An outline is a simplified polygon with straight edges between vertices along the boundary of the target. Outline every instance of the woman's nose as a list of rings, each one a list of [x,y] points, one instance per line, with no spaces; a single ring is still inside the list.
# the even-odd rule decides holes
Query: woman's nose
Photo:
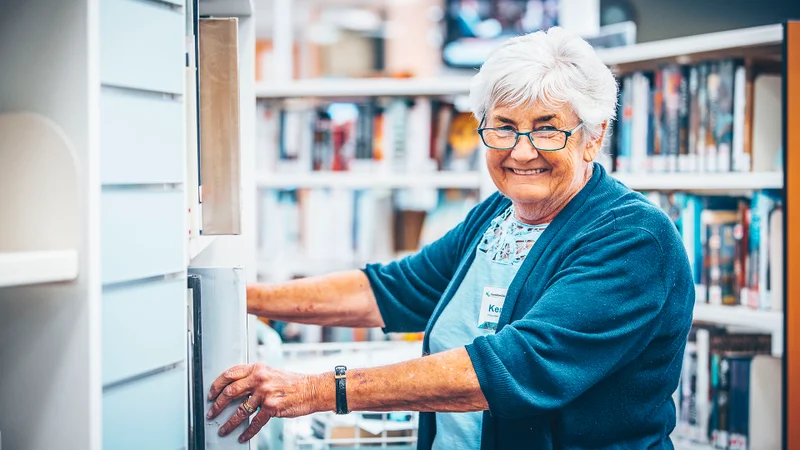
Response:
[[[526,161],[538,158],[539,152],[532,144],[531,140],[529,136],[520,136],[516,145],[512,150],[511,157],[519,161]]]

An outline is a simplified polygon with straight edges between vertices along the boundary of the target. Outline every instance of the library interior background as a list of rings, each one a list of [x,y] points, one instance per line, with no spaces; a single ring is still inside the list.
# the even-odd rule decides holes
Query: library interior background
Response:
[[[619,87],[617,114],[596,160],[610,176],[639,192],[670,219],[686,249],[695,289],[695,306],[674,394],[675,426],[669,437],[676,449],[800,449],[800,0],[26,0],[0,0],[0,339],[0,449],[281,449],[418,448],[419,411],[319,413],[291,419],[272,418],[249,443],[216,434],[220,423],[205,419],[211,382],[228,367],[259,362],[301,375],[392,364],[422,356],[424,333],[384,333],[383,329],[311,325],[248,314],[246,286],[312,278],[409,257],[444,236],[497,190],[486,167],[484,144],[468,102],[472,78],[493,49],[512,37],[557,25],[586,39],[613,73]],[[222,413],[234,414],[239,400]]]

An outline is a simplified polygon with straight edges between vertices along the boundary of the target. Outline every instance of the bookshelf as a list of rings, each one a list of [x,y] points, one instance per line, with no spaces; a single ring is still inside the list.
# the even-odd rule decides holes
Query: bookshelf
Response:
[[[74,250],[62,250],[60,251],[45,251],[11,252],[0,253],[0,288],[6,287],[67,281],[74,280],[78,275],[78,253]]]
[[[640,67],[657,65],[668,62],[691,63],[692,60],[754,54],[775,59],[780,59],[783,37],[783,26],[778,24],[657,41],[633,45],[622,48],[602,49],[598,51],[600,58],[617,72],[627,72]],[[306,79],[256,85],[256,95],[257,99],[320,98],[424,96],[467,95],[471,76],[452,75],[447,77],[427,78]]]
[[[777,172],[751,173],[654,173],[646,174],[614,173],[613,176],[634,190],[645,191],[655,190],[664,191],[682,191],[708,193],[725,193],[733,191],[748,191],[768,189],[780,189],[784,187],[783,172]]]
[[[767,333],[772,335],[772,355],[781,358],[784,354],[784,312],[755,310],[744,306],[727,306],[719,305],[699,304],[695,306],[693,318],[694,322],[732,327],[737,329]]]
[[[258,188],[266,188],[285,189],[296,188],[300,189],[307,188],[385,189],[400,188],[472,189],[480,189],[480,175],[477,171],[460,173],[440,171],[428,173],[410,174],[342,172],[321,172],[290,174],[277,174],[259,177],[256,183]]]
[[[644,96],[652,96],[654,92],[664,92],[664,105],[667,104],[667,90],[659,91],[662,78],[665,86],[669,86],[667,76],[675,76],[676,72],[683,83],[690,83],[692,71],[686,68],[704,65],[710,72],[723,78],[721,61],[744,60],[747,65],[755,61],[772,71],[776,67],[782,67],[784,80],[789,78],[791,70],[788,66],[789,57],[782,55],[783,50],[791,45],[784,37],[785,25],[766,26],[662,41],[636,45],[630,48],[603,50],[599,51],[602,58],[622,80],[623,89],[626,78],[634,85],[635,77],[642,72],[650,72],[652,78],[643,77],[638,80],[643,81],[654,91],[650,91]],[[615,177],[635,190],[666,193],[673,192],[684,192],[701,196],[711,196],[754,199],[761,196],[763,191],[771,191],[783,205],[783,211],[791,211],[793,198],[790,194],[791,189],[786,180],[790,178],[791,164],[784,162],[781,167],[764,171],[741,171],[735,168],[735,164],[728,161],[724,163],[707,159],[699,165],[704,165],[708,172],[696,173],[636,173],[614,173]],[[791,364],[792,353],[785,343],[785,330],[789,333],[791,328],[787,326],[787,320],[791,320],[791,295],[768,295],[767,303],[762,291],[767,290],[764,270],[758,274],[759,283],[754,289],[761,291],[755,303],[751,292],[746,306],[732,306],[706,303],[707,299],[699,297],[693,315],[694,322],[698,325],[724,326],[732,333],[755,333],[771,335],[771,356],[779,359],[772,360]],[[711,449],[713,444],[702,442],[706,437],[705,432],[718,429],[712,419],[707,426],[703,421],[715,404],[716,396],[703,400],[701,395],[692,395],[701,405],[695,410],[702,418],[698,424],[692,425],[690,414],[680,419],[674,438],[676,448],[697,449]],[[701,345],[700,333],[698,330],[697,347],[692,347],[691,354],[696,364],[690,359],[685,359],[684,368],[689,367],[698,382],[697,392],[705,392],[704,388],[708,387],[710,392],[715,393],[719,388],[712,385],[716,375],[707,376],[708,369],[717,366],[709,360],[709,348],[712,354],[721,354],[725,344],[720,343],[709,345],[707,340]],[[756,206],[761,200],[751,202],[743,200],[754,217],[759,216],[761,221],[767,220],[776,225],[782,234],[792,240],[791,227],[778,221],[771,222],[772,216],[759,211]],[[704,227],[703,223],[713,224],[721,230],[724,225],[717,225],[714,220],[725,221],[719,215],[712,219],[712,214],[730,208],[722,206],[707,206],[714,203],[709,197],[709,203],[705,204],[703,214],[708,211],[709,215],[698,222]],[[775,437],[780,432],[776,422],[766,424],[753,417],[762,413],[750,409],[748,425],[758,421],[759,430],[772,430]],[[777,259],[782,266],[779,270],[784,271],[783,282],[791,281],[791,276],[786,271],[792,264],[791,255]],[[765,147],[753,140],[751,152],[746,154],[752,156],[755,165],[755,152],[763,152]],[[791,412],[791,407],[787,406],[783,411],[783,433],[790,432],[785,425],[788,416]],[[730,164],[731,172],[716,172],[715,164]],[[710,257],[703,249],[704,259],[699,266],[705,272]],[[745,124],[745,129],[755,121],[753,114],[750,119],[739,117]],[[750,442],[750,448],[763,448],[764,440],[757,443]],[[792,144],[784,144],[781,148],[788,149],[785,154],[792,155]],[[759,270],[763,267],[765,258],[763,251],[759,256]],[[784,372],[783,379],[789,390],[791,378]],[[664,68],[680,66],[680,70],[674,71],[669,75]],[[778,365],[771,365],[772,375],[777,376]],[[772,411],[766,408],[763,415],[776,414],[781,411]],[[667,110],[660,110],[658,119],[663,120]],[[777,252],[786,245],[785,241],[777,243]],[[645,121],[649,123],[652,119],[654,114],[651,109],[649,117],[645,117]],[[745,99],[747,106],[752,101],[758,104],[751,96]],[[617,130],[618,136],[624,133],[621,129],[622,124],[618,124]],[[665,135],[660,135],[660,143],[663,147],[667,141],[663,140]],[[715,134],[712,143],[715,147],[719,141]],[[737,92],[741,92],[733,82],[730,86]],[[737,155],[732,151],[731,160],[735,161]],[[769,260],[771,270],[777,270],[771,264],[775,261]],[[748,265],[755,260],[747,256]],[[775,251],[774,247],[770,247],[770,257]],[[760,233],[762,237],[765,229],[762,224]],[[682,387],[687,380],[682,374]],[[681,435],[684,431],[694,435],[690,436]],[[780,301],[782,305],[773,305],[774,301]],[[695,95],[687,86],[685,91]],[[637,104],[635,99],[632,104],[634,110]],[[764,376],[764,372],[758,372],[758,377]],[[735,289],[742,284],[733,283]],[[655,165],[658,161],[654,158],[651,163]],[[701,68],[698,72],[702,74],[705,69]],[[789,132],[784,125],[784,134]],[[764,72],[773,76],[775,72]],[[743,133],[754,133],[752,129]],[[730,255],[734,259],[743,257]],[[777,140],[773,140],[770,144],[775,145]],[[742,77],[745,81],[754,79]],[[736,148],[735,141],[730,148]],[[685,232],[687,222],[683,221]],[[678,121],[682,117],[678,111]],[[751,287],[748,280],[745,286]],[[751,235],[757,236],[752,234],[753,226],[751,223]],[[746,74],[750,77],[749,67]],[[736,120],[735,110],[732,117]],[[690,250],[690,259],[694,252]],[[714,345],[723,345],[715,349]],[[684,411],[679,405],[679,412]],[[743,223],[737,219],[739,226]],[[701,155],[697,161],[705,157]],[[695,255],[698,247],[694,247]],[[755,99],[759,94],[756,90]],[[693,114],[695,110],[688,110]],[[653,131],[648,130],[645,135]],[[748,251],[752,252],[752,245]],[[695,258],[695,265],[699,264]],[[686,429],[688,422],[690,429]],[[759,438],[763,438],[763,431]],[[787,120],[784,114],[783,121]],[[682,396],[686,394],[679,391]],[[778,448],[770,446],[765,448]],[[647,157],[652,157],[648,152]],[[685,221],[687,216],[682,216]],[[741,302],[737,297],[736,302]],[[688,132],[692,133],[690,127]],[[771,227],[769,233],[773,232]],[[732,103],[736,102],[735,97]]]
[[[468,94],[470,78],[461,76],[450,76],[434,78],[381,78],[347,79],[300,80],[281,83],[263,84],[256,87],[256,96],[260,99],[279,99],[305,97],[322,98],[342,98],[351,97],[436,96],[461,95]]]
[[[363,266],[368,263],[381,262],[385,263],[411,255],[414,252],[398,252],[385,258],[360,259],[356,257],[352,258],[338,258],[316,259],[304,258],[270,259],[266,257],[262,258],[258,265],[258,271],[264,278],[277,279],[299,276],[306,277],[324,275],[333,271],[341,271]]]
[[[800,419],[800,383],[800,351],[800,307],[797,302],[800,297],[800,239],[792,230],[800,228],[800,196],[795,194],[800,188],[800,159],[796,156],[800,146],[800,131],[788,125],[800,121],[800,23],[791,22],[639,44],[619,49],[598,50],[600,57],[620,78],[637,71],[653,71],[671,63],[684,66],[730,58],[750,60],[780,68],[784,84],[785,102],[782,114],[784,137],[784,170],[717,172],[611,173],[634,190],[645,191],[692,193],[704,196],[724,196],[749,197],[758,191],[771,190],[781,196],[785,210],[783,232],[786,239],[781,245],[783,252],[784,312],[740,306],[698,304],[694,311],[694,322],[728,327],[733,330],[772,334],[772,356],[783,358],[785,369],[782,375],[786,394],[783,409],[783,430],[786,449],[800,449],[800,429],[786,426]],[[288,81],[255,87],[257,99],[267,101],[283,101],[301,98],[327,100],[381,97],[434,97],[463,96],[469,93],[469,77],[456,76],[437,79],[336,79]],[[259,173],[256,183],[259,189],[328,188],[370,189],[432,187],[440,188],[455,187],[480,189],[483,198],[495,189],[484,173],[454,174],[435,173],[420,175],[310,172],[301,174],[279,173]],[[315,261],[294,261],[282,269],[302,275],[353,268],[364,262],[358,259],[324,259]],[[675,436],[675,446],[680,449],[710,449],[710,445],[694,442]],[[263,272],[274,270],[275,263],[262,261],[258,269]]]
[[[78,192],[76,151],[64,129],[43,115],[26,112],[0,113],[0,199],[0,215],[3,219],[0,224],[0,288],[76,280],[79,270],[78,231],[77,214]],[[60,225],[51,213],[63,219]]]
[[[443,171],[424,174],[394,174],[343,172],[324,172],[289,174],[285,173],[259,177],[256,182],[257,187],[278,189],[299,188],[347,188],[356,189],[379,188],[402,188],[479,189],[481,185],[481,176],[479,172],[450,172]],[[629,174],[612,174],[620,181],[635,190],[645,190],[682,191],[712,193],[724,193],[732,191],[746,191],[783,188],[783,172],[768,172],[766,173],[717,173],[700,175],[693,173]]]
[[[186,136],[196,124],[186,124],[186,8],[193,3],[180,0],[43,0],[16,4],[0,15],[0,166],[0,342],[0,430],[3,448],[28,449],[61,448],[183,448],[187,447],[186,276],[188,264],[255,266],[246,258],[254,224],[246,221],[240,236],[186,238]],[[239,17],[241,81],[241,157],[252,159],[255,134],[253,81],[255,37],[252,0],[199,1],[202,14]],[[242,163],[243,210],[254,210],[252,165]]]
[[[23,2],[6,9],[0,18],[0,105],[0,259],[0,350],[0,430],[3,448],[30,449],[68,447],[96,450],[101,448],[100,318],[99,240],[90,238],[99,232],[99,99],[97,2],[78,0]]]
[[[700,59],[720,58],[728,56],[740,57],[744,55],[755,54],[761,56],[780,57],[783,40],[783,25],[776,24],[677,38],[638,44],[622,48],[602,49],[597,51],[604,63],[620,71],[629,71],[644,64],[651,65],[674,61],[684,64]]]
[[[675,450],[710,450],[713,448],[708,445],[696,443],[689,440],[678,437],[677,438],[673,438],[673,442]]]
[[[200,8],[203,15],[208,16],[239,17],[246,18],[252,16],[255,10],[253,0],[200,0]]]
[[[731,306],[719,305],[699,304],[695,306],[693,319],[697,322],[701,322],[740,327],[771,333],[781,333],[783,329],[783,313],[775,311],[764,311],[751,309],[743,306]]]
[[[202,235],[194,237],[188,239],[188,255],[189,261],[197,257],[204,251],[212,245],[216,240],[218,236],[212,235]]]

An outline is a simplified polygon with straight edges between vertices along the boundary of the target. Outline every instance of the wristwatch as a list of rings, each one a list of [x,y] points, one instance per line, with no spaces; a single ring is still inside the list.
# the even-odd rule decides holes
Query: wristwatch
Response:
[[[342,365],[339,365],[335,367],[334,373],[336,386],[336,414],[347,414],[349,413],[347,405],[346,388],[346,367]]]

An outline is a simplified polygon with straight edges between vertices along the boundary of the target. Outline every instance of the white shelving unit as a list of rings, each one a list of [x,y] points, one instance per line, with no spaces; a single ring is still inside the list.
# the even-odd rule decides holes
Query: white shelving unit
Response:
[[[611,173],[614,177],[634,190],[651,190],[707,192],[724,192],[769,189],[782,189],[784,184],[783,174],[779,172],[766,172],[760,173],[745,172],[741,173],[661,173],[639,174]]]
[[[200,8],[203,15],[210,16],[222,16],[227,17],[231,16],[246,17],[250,17],[255,10],[253,0],[200,0]]]
[[[186,312],[185,257],[188,252],[196,264],[245,266],[254,280],[255,262],[247,258],[253,248],[254,219],[247,221],[241,236],[201,237],[187,253],[186,242],[182,132],[187,131],[183,112],[186,38],[185,3],[181,0],[39,0],[15,3],[0,16],[0,178],[0,399],[0,430],[3,449],[185,448],[187,444]],[[255,30],[252,0],[201,0],[201,14],[239,17],[242,160],[254,160],[255,120],[254,88]],[[248,214],[255,210],[253,164],[244,163],[242,189]],[[140,23],[152,25],[145,33]]]
[[[762,311],[740,306],[728,306],[720,305],[698,304],[694,310],[694,320],[700,322],[705,322],[723,325],[741,327],[771,333],[781,333],[783,329],[783,313],[770,311]]]
[[[784,314],[781,312],[756,310],[742,306],[732,306],[701,304],[697,304],[694,310],[693,321],[719,325],[772,334],[772,355],[778,357],[783,355]]]
[[[272,174],[259,177],[256,183],[259,188],[349,188],[354,189],[377,188],[447,188],[480,189],[480,172],[439,172],[416,174],[384,174],[377,172],[366,173],[350,172],[316,172],[292,174]]]
[[[261,99],[304,97],[315,97],[319,98],[334,97],[428,96],[464,95],[469,93],[470,78],[459,76],[428,78],[396,78],[336,79],[318,79],[292,81],[284,83],[274,83],[267,85],[260,85],[256,87],[256,96]]]
[[[605,63],[618,73],[651,69],[666,63],[691,64],[706,58],[739,57],[752,54],[780,61],[784,39],[784,28],[781,24],[756,27],[639,44],[622,48],[598,50],[598,54]],[[468,95],[471,75],[436,79],[311,79],[256,86],[256,96],[260,99],[380,97],[399,96],[417,97],[424,96],[447,96]],[[738,194],[756,190],[784,188],[784,172],[747,172],[743,173],[658,173],[636,174],[613,173],[612,175],[634,190],[645,191],[685,191],[703,194]],[[276,174],[258,177],[257,184],[259,188],[384,187],[466,187],[477,181],[484,197],[495,189],[485,172],[474,178],[472,174],[448,179],[440,174],[415,177],[353,173],[341,174],[310,173],[306,174]],[[780,312],[760,311],[742,307],[700,304],[694,308],[694,320],[741,329],[771,333],[773,337],[773,356],[783,356],[784,313]],[[313,274],[329,270],[352,268],[355,261],[334,261],[311,264],[303,263],[301,269]],[[675,438],[675,448],[682,450],[709,450],[710,446]],[[270,270],[276,266],[265,262],[258,267],[263,271]]]
[[[247,281],[255,281],[257,273],[255,252],[256,232],[256,190],[255,185],[256,173],[255,169],[256,123],[255,85],[256,24],[254,0],[200,0],[199,8],[201,16],[236,17],[238,24],[239,121],[240,137],[241,235],[202,235],[188,239],[187,248],[189,265],[199,267],[222,266],[245,266]]]
[[[0,287],[18,286],[74,280],[78,274],[78,254],[76,250],[58,251],[10,252],[0,253]]]
[[[783,28],[780,24],[763,26],[691,36],[638,44],[622,48],[601,49],[598,53],[605,64],[612,66],[632,64],[677,58],[685,61],[693,55],[721,52],[733,53],[752,48],[761,48],[769,46],[779,49],[783,39]]]
[[[100,242],[98,238],[100,215],[99,149],[99,2],[80,0],[44,0],[18,3],[0,15],[0,137],[0,343],[0,426],[3,448],[27,450],[64,447],[98,450],[102,447],[101,324]]]
[[[345,258],[322,259],[300,258],[271,258],[262,255],[258,265],[258,272],[263,277],[271,280],[276,279],[280,280],[287,276],[319,276],[335,271],[339,271],[350,270],[362,267],[369,263],[387,263],[413,254],[413,252],[398,252],[388,257],[380,259],[360,260],[356,258],[349,259]]]
[[[190,260],[196,257],[215,242],[218,236],[208,235],[201,235],[201,236],[190,238],[187,245],[188,249],[188,255]]]
[[[768,49],[778,56],[783,38],[783,27],[779,25],[762,26],[638,44],[621,48],[604,49],[598,50],[598,54],[606,65],[617,67],[672,60],[682,63],[691,62],[693,57],[719,53],[735,54],[742,51]],[[260,99],[275,99],[301,97],[321,98],[387,96],[429,96],[468,95],[472,76],[450,76],[437,78],[407,78],[323,79],[308,79],[256,86],[256,96]]]
[[[709,445],[697,443],[691,441],[687,439],[673,437],[673,442],[675,450],[713,450],[713,448]]]

